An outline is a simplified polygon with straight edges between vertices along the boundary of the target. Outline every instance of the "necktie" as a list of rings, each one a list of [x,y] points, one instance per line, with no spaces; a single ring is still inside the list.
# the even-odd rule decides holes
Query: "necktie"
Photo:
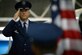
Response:
[[[26,22],[23,23],[23,28],[26,33],[26,24],[25,26]]]

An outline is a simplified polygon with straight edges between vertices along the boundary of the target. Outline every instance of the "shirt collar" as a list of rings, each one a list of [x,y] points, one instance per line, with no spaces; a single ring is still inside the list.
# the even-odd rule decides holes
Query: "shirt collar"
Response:
[[[29,20],[26,20],[26,24],[28,25],[29,24]],[[24,21],[20,20],[20,21],[23,27],[23,25]]]

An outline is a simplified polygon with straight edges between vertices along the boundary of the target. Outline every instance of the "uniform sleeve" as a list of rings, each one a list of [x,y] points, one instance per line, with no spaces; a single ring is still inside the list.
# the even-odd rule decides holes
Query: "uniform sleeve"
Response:
[[[4,36],[9,37],[13,35],[15,28],[16,22],[13,20],[11,20],[3,30],[2,33]]]

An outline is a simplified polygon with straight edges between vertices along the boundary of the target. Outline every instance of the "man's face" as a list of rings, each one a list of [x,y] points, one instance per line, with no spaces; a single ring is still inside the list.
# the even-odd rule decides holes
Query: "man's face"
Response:
[[[20,8],[20,12],[19,15],[20,19],[24,21],[27,20],[30,14],[29,9],[28,8],[22,9],[24,8]]]

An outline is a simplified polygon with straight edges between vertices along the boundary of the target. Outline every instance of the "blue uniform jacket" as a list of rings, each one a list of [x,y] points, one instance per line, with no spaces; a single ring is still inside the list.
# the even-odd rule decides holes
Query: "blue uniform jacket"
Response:
[[[32,51],[31,45],[31,41],[28,39],[30,39],[23,29],[21,24],[20,21],[16,22],[15,23],[12,19],[4,29],[2,32],[4,36],[5,35],[7,37],[8,37],[12,36],[13,40],[11,48],[8,54],[9,55],[34,55]],[[30,22],[30,24],[31,24],[31,23]]]

